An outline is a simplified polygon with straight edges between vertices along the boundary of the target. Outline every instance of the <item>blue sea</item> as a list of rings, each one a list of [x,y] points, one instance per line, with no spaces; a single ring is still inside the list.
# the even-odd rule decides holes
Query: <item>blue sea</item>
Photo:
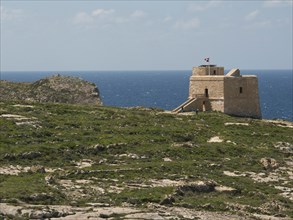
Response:
[[[6,80],[18,82],[31,82],[53,74],[61,74],[81,77],[81,78],[95,83],[99,88],[104,105],[112,106],[125,107],[140,106],[161,108],[167,110],[173,109],[185,101],[188,97],[190,70],[184,70],[180,71],[71,71],[63,72],[65,71],[13,72],[0,72],[1,80]],[[292,70],[241,70],[241,75],[257,75],[259,82],[259,89],[262,117],[266,119],[281,119],[293,121],[293,74]]]

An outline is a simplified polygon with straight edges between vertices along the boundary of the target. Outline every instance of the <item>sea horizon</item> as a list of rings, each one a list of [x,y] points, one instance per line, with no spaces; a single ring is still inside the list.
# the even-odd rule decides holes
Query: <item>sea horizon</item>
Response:
[[[159,69],[143,70],[145,69],[129,70],[125,69],[119,70],[112,70],[106,69],[108,70],[0,70],[0,75],[1,73],[16,72],[25,72],[23,73],[32,72],[50,72],[54,73],[63,72],[104,72],[138,72],[151,71],[149,72],[158,71],[192,71],[192,69]],[[250,68],[241,68],[243,69],[237,68],[241,71],[251,71],[249,70],[258,71],[264,71],[262,70],[269,71],[279,70],[284,71],[293,71],[293,66],[292,69],[286,68],[282,68],[262,69],[256,68],[258,69]],[[230,70],[237,67],[232,67],[230,68],[225,68],[225,72],[226,71]]]
[[[177,107],[185,101],[188,97],[189,83],[189,79],[193,70],[147,70],[141,71],[137,70],[124,71],[126,70],[114,71],[106,70],[108,71],[1,71],[1,80],[5,80],[17,82],[31,82],[56,74],[79,77],[85,80],[95,83],[100,92],[103,103],[107,106],[126,107],[138,106],[160,108],[166,110],[171,110]],[[283,69],[277,70],[273,69],[267,70],[239,69],[242,75],[250,74],[258,76],[260,102],[263,119],[280,119],[293,121],[293,106],[292,102],[293,84],[292,80],[293,76],[291,69],[287,70]],[[230,70],[226,68],[225,74]]]

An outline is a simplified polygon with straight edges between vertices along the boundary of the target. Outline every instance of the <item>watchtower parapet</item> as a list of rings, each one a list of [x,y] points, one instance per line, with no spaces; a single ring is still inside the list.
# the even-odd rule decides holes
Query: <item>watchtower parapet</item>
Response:
[[[202,66],[194,67],[193,67],[192,71],[192,75],[198,76],[215,75],[224,75],[224,67],[218,67],[215,65],[200,65]]]

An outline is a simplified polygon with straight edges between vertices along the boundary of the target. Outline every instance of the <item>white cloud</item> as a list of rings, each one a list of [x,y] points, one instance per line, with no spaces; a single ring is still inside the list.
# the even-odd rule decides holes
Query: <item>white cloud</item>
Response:
[[[74,17],[73,22],[75,24],[88,24],[93,23],[94,20],[93,17],[85,12],[80,12]]]
[[[217,7],[223,2],[219,0],[213,0],[211,1],[205,2],[201,2],[199,1],[195,3],[189,5],[188,9],[187,10],[192,12],[203,11],[207,10],[211,8]]]
[[[199,27],[200,26],[200,22],[199,19],[195,18],[193,18],[193,19],[185,21],[177,21],[174,26],[175,28],[182,29],[186,29],[184,30],[190,29],[194,29]]]
[[[137,10],[135,11],[131,14],[132,19],[133,18],[141,18],[146,16],[146,13],[145,12],[140,10]]]
[[[112,9],[107,9],[109,10],[100,8],[98,9],[97,9],[93,11],[92,11],[91,15],[94,17],[103,16],[114,13],[116,11]]]
[[[22,18],[23,16],[23,10],[19,9],[11,9],[5,8],[2,6],[0,7],[1,21],[7,21],[18,20]]]
[[[293,5],[293,1],[291,0],[266,0],[263,4],[264,7],[278,7],[287,6],[291,6]]]
[[[141,18],[146,17],[146,13],[144,11],[138,10],[137,10],[130,14],[126,15],[117,15],[117,14],[114,9],[108,9],[98,8],[89,13],[85,12],[80,12],[75,15],[73,19],[73,23],[76,24],[89,26],[87,25],[94,25],[98,23],[100,24],[107,25],[107,26],[111,24],[121,24],[129,22],[134,21]]]
[[[163,20],[163,22],[168,22],[172,20],[173,18],[170,16],[166,16]]]
[[[259,10],[255,10],[251,12],[245,16],[245,20],[247,21],[251,21],[255,19],[258,15],[259,14]]]
[[[114,13],[115,11],[112,9],[107,9],[99,8],[94,10],[90,13],[84,12],[80,12],[75,15],[73,19],[73,23],[76,24],[86,24],[84,25],[92,24],[96,21],[100,19],[103,19],[109,15]]]

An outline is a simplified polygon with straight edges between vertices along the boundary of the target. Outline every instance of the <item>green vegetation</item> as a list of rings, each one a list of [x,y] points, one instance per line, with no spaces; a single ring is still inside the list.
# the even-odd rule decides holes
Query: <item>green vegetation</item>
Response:
[[[171,205],[201,210],[237,212],[239,210],[273,215],[278,214],[288,215],[292,217],[293,203],[288,197],[281,195],[282,191],[274,186],[282,186],[292,188],[289,175],[290,167],[287,162],[292,160],[292,150],[293,136],[292,128],[282,127],[267,121],[231,117],[217,112],[182,115],[166,113],[158,109],[101,107],[84,105],[21,102],[15,101],[0,102],[0,170],[9,167],[22,167],[23,171],[16,175],[0,174],[0,202],[16,203],[20,201],[36,204],[72,204],[85,205],[90,202],[106,203],[112,205],[119,205],[126,203],[142,207],[150,202],[159,203],[170,194],[174,199]],[[196,181],[213,181],[218,185],[230,187],[236,190],[231,193],[217,191],[205,192],[191,192],[178,193],[178,184],[162,184],[164,179],[185,184]],[[266,168],[260,161],[263,157],[277,160],[278,166]],[[269,178],[273,175],[277,176],[277,180],[264,182],[254,179],[256,175]],[[276,147],[277,142],[288,143],[291,149],[285,152]],[[47,172],[32,171],[24,171],[26,167],[43,166]],[[277,203],[281,208],[264,208],[264,204]],[[223,142],[207,142],[217,135]],[[247,123],[247,125],[224,124],[228,122],[233,123]],[[239,175],[225,175],[225,170]],[[82,162],[88,165],[82,167]],[[283,167],[283,172],[277,168]]]
[[[47,102],[79,104],[90,104],[101,105],[101,99],[100,101],[99,91],[95,84],[90,82],[85,81],[77,77],[69,76],[63,76],[58,74],[36,81],[32,83],[14,82],[4,81],[6,80],[0,80],[0,100],[27,100],[46,103]]]

